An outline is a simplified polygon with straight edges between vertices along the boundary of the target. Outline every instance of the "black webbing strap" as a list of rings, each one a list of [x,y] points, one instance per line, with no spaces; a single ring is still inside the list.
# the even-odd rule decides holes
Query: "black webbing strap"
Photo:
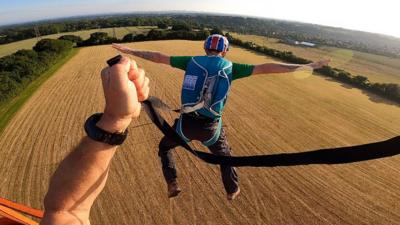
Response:
[[[174,140],[190,153],[204,161],[210,164],[218,164],[239,167],[249,166],[250,167],[265,167],[288,166],[315,164],[338,164],[356,162],[381,158],[388,157],[400,154],[400,136],[395,137],[385,141],[361,145],[317,150],[305,152],[293,153],[288,153],[268,155],[242,156],[238,157],[234,156],[219,156],[193,149],[189,144],[185,142],[157,111],[153,105],[156,104],[155,99],[150,97],[149,99],[143,102],[146,107],[146,111],[150,118],[153,122],[163,134]]]
[[[395,137],[385,141],[356,146],[344,147],[328,149],[323,149],[306,152],[277,154],[271,155],[263,155],[236,157],[218,156],[191,148],[191,146],[186,143],[155,109],[155,106],[160,105],[163,107],[169,108],[167,105],[157,98],[151,97],[149,99],[143,102],[147,108],[147,113],[152,121],[162,133],[175,141],[192,154],[204,161],[211,164],[218,164],[239,167],[247,166],[256,167],[265,167],[288,166],[315,164],[335,164],[348,163],[369,160],[393,156],[400,153],[400,136]],[[122,56],[118,55],[108,60],[107,63],[110,67],[119,62]],[[174,110],[175,112],[179,112],[179,110]]]

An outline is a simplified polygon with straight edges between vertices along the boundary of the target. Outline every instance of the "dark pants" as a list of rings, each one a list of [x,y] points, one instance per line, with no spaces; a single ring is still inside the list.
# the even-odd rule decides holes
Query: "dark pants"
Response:
[[[218,121],[211,121],[213,120],[182,114],[182,130],[184,135],[191,140],[197,140],[203,142],[209,140],[214,134],[218,126]],[[166,181],[171,182],[177,178],[177,171],[171,150],[178,146],[176,142],[165,136],[164,136],[160,142],[159,147],[159,155],[161,159],[163,174]],[[238,188],[238,176],[234,167],[226,166],[222,165],[220,168],[223,184],[227,193],[234,193]],[[216,155],[231,156],[230,149],[227,141],[224,129],[221,127],[221,133],[219,138],[216,143],[208,147],[211,152]],[[173,127],[176,128],[178,120],[175,120]]]

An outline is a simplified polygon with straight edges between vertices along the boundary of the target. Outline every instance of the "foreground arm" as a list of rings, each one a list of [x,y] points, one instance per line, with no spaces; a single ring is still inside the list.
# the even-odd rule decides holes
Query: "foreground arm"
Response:
[[[119,51],[124,53],[133,55],[144,59],[149,60],[156,63],[160,63],[170,65],[170,56],[164,54],[159,52],[146,51],[136,50],[129,48],[119,44],[113,44],[112,46]]]
[[[273,63],[269,63],[257,65],[254,68],[252,75],[260,74],[277,73],[284,73],[293,72],[299,69],[311,69],[311,70],[320,68],[329,64],[329,60],[323,60],[321,61],[320,61],[308,64],[293,64]]]
[[[45,209],[45,214],[41,224],[45,225],[52,224],[60,224],[64,225],[71,224],[89,224],[89,218],[90,210],[95,200],[105,186],[111,161],[116,151],[116,147],[103,143],[94,141],[86,136],[81,142],[61,163],[52,177],[49,188],[44,201]],[[102,71],[102,81],[106,102],[106,106],[102,117],[97,126],[111,133],[124,131],[128,126],[133,118],[138,116],[140,112],[140,102],[147,98],[149,90],[148,86],[149,80],[146,78],[143,70],[137,68],[136,63],[126,58],[122,58],[120,62],[111,68],[107,68]]]

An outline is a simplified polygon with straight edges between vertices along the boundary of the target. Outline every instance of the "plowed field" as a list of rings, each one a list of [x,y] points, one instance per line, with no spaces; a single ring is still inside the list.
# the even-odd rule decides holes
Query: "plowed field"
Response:
[[[400,224],[400,156],[370,161],[341,165],[316,165],[268,168],[239,168],[242,193],[234,202],[228,202],[223,190],[218,167],[205,164],[178,148],[175,153],[179,174],[179,181],[184,192],[176,199],[168,199],[157,153],[158,142],[162,135],[144,114],[130,126],[130,135],[113,160],[110,176],[106,188],[95,204],[91,216],[93,224],[285,224]],[[234,82],[224,117],[225,127],[234,155],[248,155],[306,151],[315,149],[353,145],[383,140],[400,134],[400,106],[378,97],[316,75],[306,77],[296,74],[275,74],[245,78]],[[41,87],[21,109],[0,136],[0,196],[40,208],[48,186],[49,178],[65,155],[79,142],[84,133],[82,126],[85,119],[95,111],[102,111],[104,104],[99,74],[107,59],[117,53],[108,46],[85,47]],[[151,94],[160,98],[174,108],[179,106],[179,91],[184,72],[162,65],[158,65],[138,59],[139,64],[145,68],[151,80]],[[202,54],[202,43],[186,41],[161,41],[130,44],[131,47],[161,51],[173,55],[189,55]],[[234,47],[229,53],[229,58],[234,61],[255,64],[274,60]],[[163,115],[171,122],[178,114],[164,111]],[[195,147],[203,148],[195,142]]]

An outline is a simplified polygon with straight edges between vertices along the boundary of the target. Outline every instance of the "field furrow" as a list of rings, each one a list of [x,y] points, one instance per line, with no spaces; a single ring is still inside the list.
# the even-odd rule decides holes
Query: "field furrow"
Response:
[[[91,215],[93,224],[280,224],[400,224],[399,168],[400,156],[342,165],[302,165],[291,167],[259,168],[238,168],[243,193],[233,202],[227,202],[218,167],[205,164],[180,148],[175,149],[179,178],[183,191],[178,198],[168,199],[157,152],[158,143],[162,135],[144,113],[131,124],[129,138],[118,151],[113,161],[108,183],[96,202]],[[383,140],[400,134],[400,106],[376,96],[319,76],[311,76],[301,79],[295,74],[274,74],[250,77],[234,82],[224,117],[224,125],[234,155],[276,154],[307,151],[317,149],[361,144]],[[0,196],[40,208],[51,176],[60,161],[77,145],[84,134],[83,123],[90,114],[103,111],[104,103],[99,74],[107,59],[118,53],[109,46],[85,47],[43,85],[21,109],[0,136]],[[151,81],[151,94],[161,99],[174,109],[179,107],[180,89],[183,76],[183,71],[135,58],[140,66],[145,68]],[[193,41],[159,41],[129,44],[134,48],[154,50],[173,55],[191,55],[202,54],[202,43]],[[227,57],[234,61],[254,64],[274,61],[269,58],[238,48],[232,48]],[[177,117],[176,113],[164,110],[160,112],[171,123]],[[198,143],[194,143],[194,147],[207,151]]]

